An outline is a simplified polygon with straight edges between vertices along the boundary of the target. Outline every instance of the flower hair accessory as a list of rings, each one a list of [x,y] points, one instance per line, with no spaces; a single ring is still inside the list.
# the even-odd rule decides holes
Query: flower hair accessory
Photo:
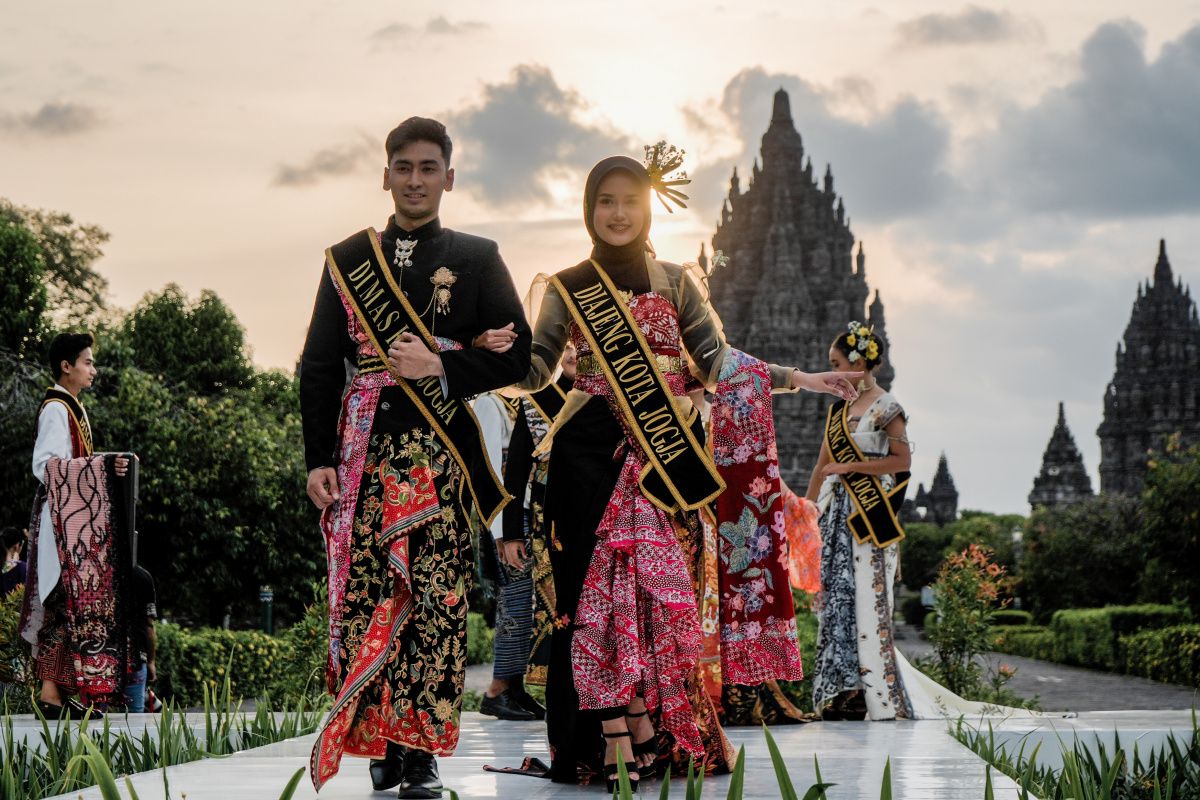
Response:
[[[847,325],[848,332],[846,338],[846,342],[852,349],[847,357],[850,363],[855,363],[861,359],[874,360],[879,357],[879,339],[873,334],[873,326],[868,326],[856,321],[852,321]]]
[[[670,179],[670,175],[682,166],[685,152],[672,145],[668,145],[664,139],[651,146],[645,146],[645,167],[649,176],[651,185],[664,207],[669,213],[673,213],[673,207],[666,201],[670,200],[681,208],[687,208],[685,201],[690,197],[674,187],[686,185],[691,182],[686,172],[680,172],[678,177]]]

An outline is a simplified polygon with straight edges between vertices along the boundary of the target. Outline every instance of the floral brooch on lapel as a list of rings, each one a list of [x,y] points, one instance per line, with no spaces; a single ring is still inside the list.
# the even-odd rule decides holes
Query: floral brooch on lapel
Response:
[[[436,304],[436,312],[447,316],[450,311],[451,289],[457,278],[451,269],[443,266],[438,268],[430,279],[435,288],[433,298]]]

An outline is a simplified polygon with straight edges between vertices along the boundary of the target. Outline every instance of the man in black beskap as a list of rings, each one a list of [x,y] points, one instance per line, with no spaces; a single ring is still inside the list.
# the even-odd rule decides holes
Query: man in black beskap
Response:
[[[466,597],[473,570],[469,517],[474,513],[489,524],[509,498],[487,460],[467,398],[514,383],[526,374],[530,358],[530,333],[514,285],[494,242],[443,228],[438,218],[442,195],[454,187],[450,139],[440,122],[413,117],[387,136],[383,188],[391,193],[395,211],[381,235],[369,228],[328,249],[300,367],[300,391],[310,498],[319,509],[328,552],[331,643],[326,678],[335,703],[316,741],[310,770],[316,788],[337,773],[342,753],[373,758],[370,773],[377,790],[400,785],[400,798],[435,798],[442,793],[434,755],[450,755],[457,744],[465,665]],[[470,345],[486,329],[511,330],[514,344],[502,354]],[[347,388],[345,361],[358,368]]]

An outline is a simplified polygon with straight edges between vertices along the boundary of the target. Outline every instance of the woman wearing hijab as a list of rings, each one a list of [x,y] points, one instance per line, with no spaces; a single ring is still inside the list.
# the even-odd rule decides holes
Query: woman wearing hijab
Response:
[[[706,299],[682,267],[655,259],[650,244],[652,174],[634,159],[617,155],[600,161],[587,177],[583,219],[594,246],[588,260],[552,276],[537,317],[531,371],[519,388],[532,392],[547,386],[569,341],[578,353],[576,379],[543,447],[551,448],[545,513],[557,603],[546,691],[553,780],[586,783],[602,772],[612,789],[619,759],[625,761],[632,781],[651,773],[659,756],[685,769],[690,757],[707,772],[727,770],[733,755],[697,668],[702,637],[695,589],[703,571],[703,531],[696,510],[714,501],[726,487],[705,449],[699,415],[686,395],[685,355],[699,380],[714,388],[747,358],[730,348]],[[756,361],[761,388],[777,391],[809,390],[853,397],[852,375],[807,373]],[[774,453],[773,430],[764,446]]]

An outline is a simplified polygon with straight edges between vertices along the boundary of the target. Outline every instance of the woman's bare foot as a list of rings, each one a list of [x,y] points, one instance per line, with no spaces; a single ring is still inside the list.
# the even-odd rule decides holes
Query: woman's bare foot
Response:
[[[650,718],[643,698],[636,695],[627,707],[626,723],[633,737],[632,741],[636,746],[643,747],[647,742],[654,743],[656,732]],[[649,767],[653,765],[656,759],[655,751],[641,753],[637,756],[636,761],[640,767]]]

